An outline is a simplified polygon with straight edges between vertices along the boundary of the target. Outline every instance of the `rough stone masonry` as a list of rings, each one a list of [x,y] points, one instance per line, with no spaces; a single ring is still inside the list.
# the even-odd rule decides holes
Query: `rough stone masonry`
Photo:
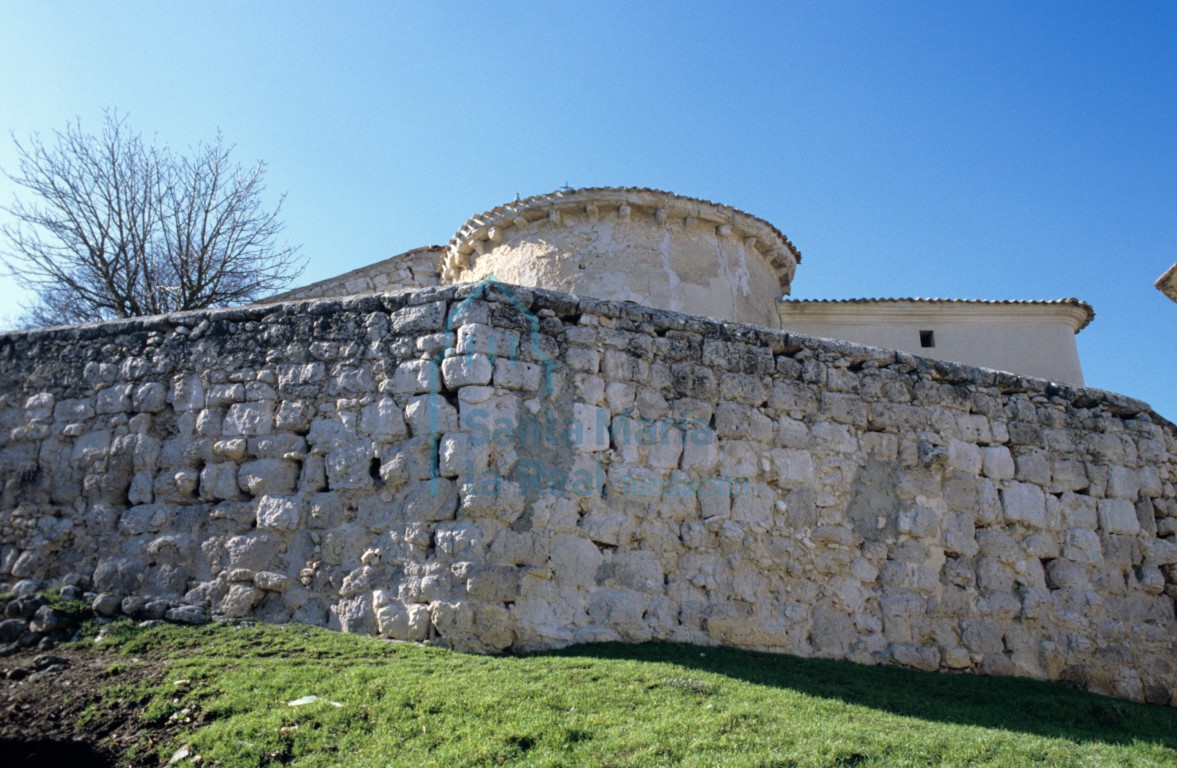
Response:
[[[533,289],[482,284],[187,314],[0,335],[0,589],[80,585],[103,613],[152,604],[161,616],[217,615],[310,623],[479,651],[548,648],[577,642],[675,640],[916,667],[1070,680],[1102,693],[1171,705],[1176,703],[1177,429],[1143,404],[1121,396],[764,329]]]

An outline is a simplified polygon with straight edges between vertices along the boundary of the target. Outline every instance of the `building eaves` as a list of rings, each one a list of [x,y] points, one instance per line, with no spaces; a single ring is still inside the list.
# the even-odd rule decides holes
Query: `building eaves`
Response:
[[[779,229],[767,221],[737,208],[707,200],[646,187],[588,187],[584,188],[567,188],[506,203],[469,218],[448,242],[451,252],[455,257],[468,251],[495,228],[528,223],[527,214],[544,209],[558,209],[566,206],[605,200],[630,205],[671,204],[681,208],[685,206],[698,208],[688,214],[730,225],[736,223],[756,235],[774,252],[786,253],[795,265],[801,262],[801,252]]]
[[[1065,306],[1079,309],[1085,316],[1085,321],[1075,329],[1076,334],[1091,323],[1095,317],[1095,312],[1088,303],[1075,298],[1064,298],[1052,300],[998,300],[912,297],[895,297],[891,298],[812,299],[781,299],[779,303],[800,305],[879,304],[895,304],[908,303],[926,305],[991,306]]]

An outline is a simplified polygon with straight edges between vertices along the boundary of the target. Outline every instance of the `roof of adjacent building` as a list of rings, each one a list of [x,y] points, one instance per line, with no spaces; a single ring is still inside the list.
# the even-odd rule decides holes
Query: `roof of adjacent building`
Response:
[[[435,263],[440,262],[441,255],[446,250],[445,246],[430,245],[415,248],[385,259],[318,281],[281,292],[265,298],[257,302],[267,304],[315,298],[320,298],[326,295],[346,295],[357,292],[348,288],[349,283],[356,279],[396,269],[397,265],[406,264],[415,257],[432,256]]]
[[[1177,302],[1177,263],[1174,263],[1155,283],[1156,287],[1172,300]]]
[[[913,297],[895,297],[891,298],[812,299],[782,299],[779,303],[789,305],[853,305],[892,304],[914,304],[930,306],[940,305],[981,307],[985,306],[1000,307],[1063,307],[1079,310],[1083,319],[1075,329],[1076,334],[1093,321],[1096,314],[1090,304],[1075,298],[1064,298],[1052,300],[997,300]]]

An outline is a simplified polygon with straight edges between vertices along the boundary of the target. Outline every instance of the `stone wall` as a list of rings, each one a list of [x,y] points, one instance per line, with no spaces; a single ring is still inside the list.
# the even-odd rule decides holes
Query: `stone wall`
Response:
[[[1142,403],[1107,393],[921,359],[909,355],[543,291],[486,284],[188,314],[0,336],[0,588],[79,583],[107,607],[129,596],[235,616],[306,622],[481,651],[542,648],[583,641],[666,639],[937,669],[1064,679],[1122,697],[1174,704],[1177,573],[1177,430]]]

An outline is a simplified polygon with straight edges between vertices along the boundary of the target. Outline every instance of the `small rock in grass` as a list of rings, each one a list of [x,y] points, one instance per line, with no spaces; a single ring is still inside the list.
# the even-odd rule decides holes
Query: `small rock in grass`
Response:
[[[48,633],[67,628],[70,623],[69,616],[47,605],[42,605],[35,613],[29,625],[30,631],[38,633]]]
[[[40,591],[40,582],[25,579],[17,582],[12,589],[13,594],[19,597],[26,597],[33,596]]]
[[[10,618],[23,618],[27,619],[32,618],[39,609],[45,605],[45,599],[38,595],[30,595],[22,597],[10,604],[7,609],[7,613]]]
[[[121,606],[121,599],[116,595],[108,593],[103,593],[96,596],[92,603],[91,607],[95,614],[101,617],[114,617],[119,613]]]
[[[83,590],[77,586],[66,586],[61,589],[60,594],[63,599],[68,600],[80,600],[83,596]]]
[[[0,621],[0,644],[6,644],[16,641],[27,629],[27,622],[21,619],[14,618]]]
[[[197,625],[206,623],[208,620],[205,610],[199,606],[191,605],[182,605],[171,609],[166,612],[166,619],[171,622],[182,624]]]
[[[33,663],[34,668],[38,670],[44,670],[54,666],[65,666],[70,663],[66,658],[48,654],[44,654],[36,657]]]
[[[142,614],[145,619],[152,620],[163,620],[170,608],[170,604],[165,600],[154,600],[147,603],[142,609]]]

